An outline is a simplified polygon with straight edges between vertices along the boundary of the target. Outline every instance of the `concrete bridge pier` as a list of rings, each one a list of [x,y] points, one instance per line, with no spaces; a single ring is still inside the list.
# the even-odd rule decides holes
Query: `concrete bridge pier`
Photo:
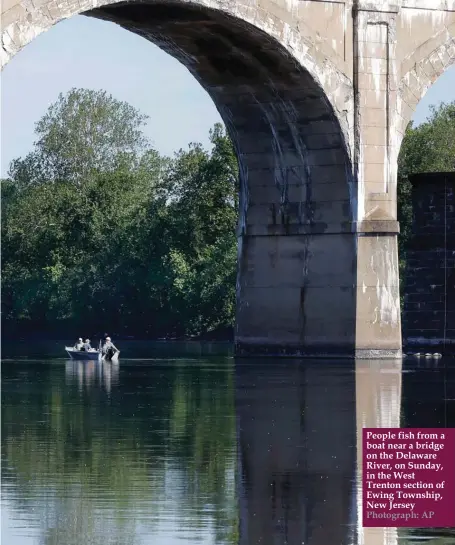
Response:
[[[236,329],[236,355],[296,355],[316,357],[321,356],[373,358],[401,357],[401,339],[398,274],[397,233],[385,231],[390,228],[387,222],[372,222],[364,222],[359,226],[352,222],[319,232],[309,229],[307,234],[244,235],[240,241],[237,320]]]

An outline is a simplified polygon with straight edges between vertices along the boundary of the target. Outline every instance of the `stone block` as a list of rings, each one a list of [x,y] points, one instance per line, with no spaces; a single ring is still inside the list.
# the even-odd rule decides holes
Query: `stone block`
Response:
[[[388,43],[388,28],[386,24],[368,24],[368,23],[359,29],[359,41],[374,44],[381,44],[383,45]]]
[[[312,202],[327,201],[339,201],[350,202],[350,192],[349,187],[344,177],[333,178],[331,181],[326,182],[318,177],[318,173],[311,169],[311,184],[310,193]]]
[[[395,237],[373,235],[360,237],[357,242],[359,253],[362,257],[362,262],[358,270],[358,285],[366,292],[370,288],[382,290],[384,285],[388,289],[391,287],[397,287],[399,283],[398,270],[398,257],[396,251],[396,246],[397,242]]]
[[[387,132],[385,127],[372,126],[364,127],[362,138],[362,143],[366,145],[377,145],[381,146],[386,145]]]
[[[320,134],[321,133],[314,134],[310,134],[304,137],[305,145],[308,150],[322,150],[328,148],[341,148],[344,144],[340,131],[339,130],[335,132]]]
[[[388,63],[387,59],[381,59],[360,57],[359,60],[359,68],[362,74],[385,75],[388,73]]]
[[[387,127],[386,114],[383,108],[376,108],[368,107],[361,110],[360,115],[361,118],[360,123],[362,131],[367,131],[369,127]]]
[[[388,150],[386,146],[374,145],[367,144],[362,146],[362,158],[365,163],[370,164],[377,164],[383,166],[386,162],[388,158]]]
[[[7,30],[10,25],[14,25],[22,18],[26,16],[26,11],[24,7],[19,3],[14,4],[8,11],[2,12],[2,17],[1,21],[2,27],[2,31]]]
[[[359,105],[362,110],[366,107],[379,108],[381,109],[386,108],[387,102],[387,94],[383,91],[378,91],[370,89],[362,89],[359,93]]]
[[[307,160],[310,167],[319,166],[346,165],[348,161],[348,157],[344,150],[337,148],[329,148],[325,149],[319,149],[308,151],[308,156]]]
[[[3,18],[6,13],[17,5],[21,5],[22,4],[21,0],[2,0],[1,6],[2,18]],[[2,20],[2,27],[5,26]],[[25,8],[24,6],[24,10],[25,12]]]
[[[360,90],[371,90],[375,91],[379,95],[385,92],[388,88],[388,79],[387,75],[379,74],[373,74],[363,73],[359,74],[358,81]]]
[[[321,201],[315,202],[311,201],[297,202],[288,202],[283,205],[275,204],[258,204],[250,202],[248,207],[246,219],[247,225],[255,226],[260,225],[268,225],[272,226],[277,225],[298,225],[310,220],[314,222],[336,223],[347,222],[351,220],[351,205],[349,201],[331,201]]]
[[[401,321],[400,314],[400,309],[399,286],[395,286],[386,284],[379,286],[379,294],[377,287],[364,287],[359,285],[356,292],[357,302],[357,349],[363,349],[366,347],[373,347],[376,343],[377,349],[390,349],[396,346],[396,330],[399,330]]]
[[[366,41],[363,42],[359,42],[358,50],[358,54],[359,58],[382,59],[386,60],[388,56],[387,45],[382,43],[377,43]]]
[[[379,193],[384,192],[386,188],[385,169],[383,164],[371,163],[363,163],[362,166],[363,174],[363,178],[365,185],[366,189],[365,193]]]
[[[293,124],[298,134],[307,135],[314,135],[339,134],[340,130],[339,124],[332,120],[322,119],[317,119],[315,120],[298,120]]]
[[[444,71],[445,65],[441,58],[439,54],[439,50],[435,50],[430,56],[429,59],[434,69],[435,73],[439,75],[440,74]]]

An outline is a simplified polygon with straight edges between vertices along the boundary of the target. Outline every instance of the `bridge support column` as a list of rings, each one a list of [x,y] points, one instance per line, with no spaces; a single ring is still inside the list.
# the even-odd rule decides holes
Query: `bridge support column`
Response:
[[[401,337],[398,274],[397,241],[398,222],[392,222],[396,233],[390,233],[390,222],[370,222],[360,224],[348,223],[336,226],[306,228],[295,225],[295,234],[245,235],[240,239],[236,336],[236,355],[283,355],[350,357],[401,357]]]
[[[397,44],[397,19],[399,12],[397,3],[372,6],[370,2],[358,1],[353,8],[353,26],[354,42],[353,65],[354,105],[354,140],[353,157],[355,177],[357,184],[357,219],[358,223],[356,297],[356,357],[389,358],[401,357],[401,330],[397,234],[398,230],[396,201],[397,161],[399,149],[398,127],[400,118],[396,109],[398,81]]]
[[[398,221],[365,221],[360,224],[357,239],[357,262],[355,352],[357,358],[401,358],[401,330],[398,243],[397,237],[399,229]]]
[[[353,355],[355,335],[355,277],[356,273],[355,236],[351,233],[334,233],[291,234],[275,234],[264,236],[244,235],[240,242],[236,335],[236,354],[241,355]]]

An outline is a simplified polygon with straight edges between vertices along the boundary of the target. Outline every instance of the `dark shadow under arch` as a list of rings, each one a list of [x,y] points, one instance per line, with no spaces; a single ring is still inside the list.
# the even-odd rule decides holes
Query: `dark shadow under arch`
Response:
[[[349,163],[343,134],[333,109],[322,88],[304,68],[300,66],[278,42],[252,25],[219,11],[192,4],[154,3],[123,3],[102,7],[85,14],[112,21],[148,39],[185,65],[212,98],[230,133],[237,151],[239,161],[244,210],[250,210],[244,219],[245,224],[257,231],[268,225],[283,226],[353,221],[355,207],[350,206]],[[333,214],[338,202],[338,211]]]

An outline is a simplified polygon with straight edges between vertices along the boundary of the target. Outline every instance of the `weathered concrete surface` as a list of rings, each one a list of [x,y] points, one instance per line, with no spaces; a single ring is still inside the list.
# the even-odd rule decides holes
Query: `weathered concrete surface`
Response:
[[[455,60],[455,0],[403,0],[371,2],[364,0],[260,0],[132,1],[119,3],[111,0],[3,0],[0,50],[2,65],[36,36],[64,18],[79,13],[110,20],[150,40],[184,64],[212,97],[226,124],[237,149],[241,181],[241,209],[239,227],[239,265],[236,339],[238,354],[262,353],[323,354],[389,357],[401,355],[401,335],[397,257],[396,186],[397,158],[404,130],[418,101],[432,82]]]
[[[412,185],[413,219],[412,235],[407,257],[407,267],[405,279],[403,325],[403,339],[407,349],[411,350],[449,353],[455,351],[455,173],[431,173],[417,175],[411,178]]]

